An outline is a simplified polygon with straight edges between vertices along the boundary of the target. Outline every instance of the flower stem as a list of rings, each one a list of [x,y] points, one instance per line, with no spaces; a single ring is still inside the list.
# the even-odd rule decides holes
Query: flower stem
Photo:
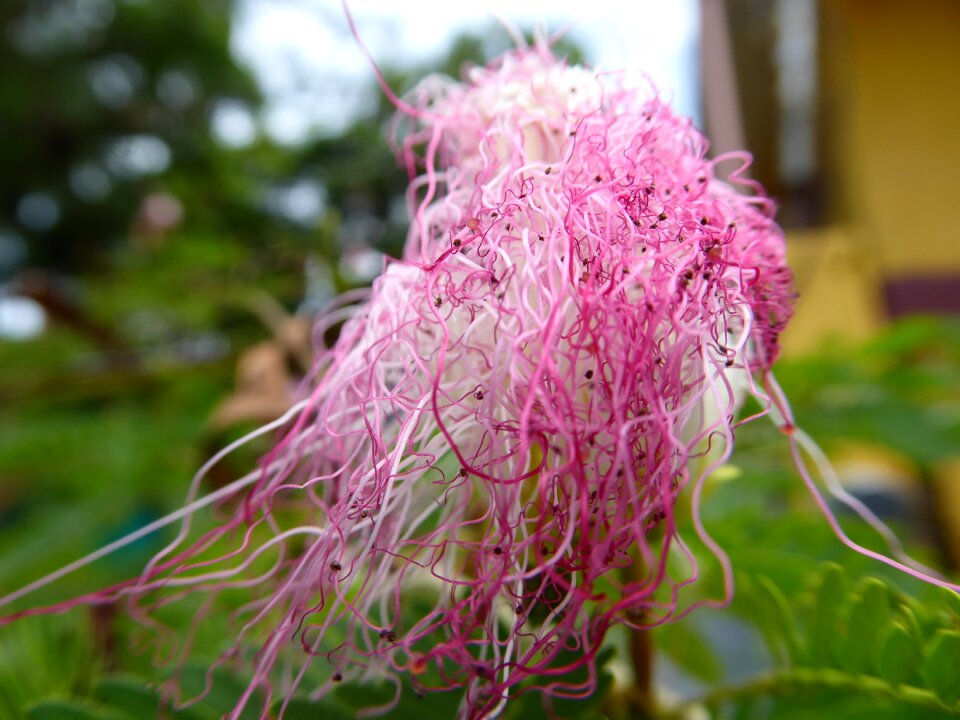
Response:
[[[641,720],[651,720],[655,717],[652,687],[653,649],[651,633],[647,630],[635,630],[630,633],[630,653],[635,679],[635,687],[630,696],[632,716]]]

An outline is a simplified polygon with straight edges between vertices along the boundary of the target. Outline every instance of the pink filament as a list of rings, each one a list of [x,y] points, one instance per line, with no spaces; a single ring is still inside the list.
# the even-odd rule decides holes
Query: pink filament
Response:
[[[289,698],[317,660],[330,668],[314,696],[325,694],[339,679],[411,676],[422,689],[429,668],[435,689],[464,688],[463,717],[488,717],[520,690],[533,686],[552,696],[587,696],[596,685],[595,657],[606,632],[614,623],[646,628],[686,614],[678,593],[700,575],[694,554],[676,533],[675,504],[686,486],[693,483],[693,521],[702,541],[716,554],[731,589],[729,562],[700,523],[698,507],[703,478],[730,453],[735,396],[731,377],[769,368],[778,354],[778,336],[792,310],[791,278],[771,203],[756,186],[740,181],[754,194],[742,195],[715,177],[702,135],[656,96],[566,68],[543,48],[512,52],[491,67],[474,69],[464,84],[429,79],[407,99],[394,136],[403,164],[424,171],[410,183],[409,201],[414,219],[403,260],[391,264],[343,328],[336,346],[320,355],[312,387],[249,490],[221,524],[190,542],[185,531],[136,580],[55,607],[127,597],[137,616],[150,623],[151,611],[191,593],[243,588],[251,599],[236,615],[239,637],[217,664],[245,657],[254,675],[232,718],[261,690],[268,707],[280,676],[282,695]],[[585,665],[588,681],[576,684],[564,676]],[[414,599],[424,608],[411,620]]]

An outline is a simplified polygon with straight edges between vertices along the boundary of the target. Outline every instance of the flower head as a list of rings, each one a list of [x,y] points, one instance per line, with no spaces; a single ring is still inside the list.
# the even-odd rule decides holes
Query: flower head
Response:
[[[291,412],[284,434],[241,502],[221,525],[188,545],[185,532],[136,581],[84,600],[130,595],[144,611],[186,590],[211,592],[242,586],[251,599],[236,615],[241,633],[222,661],[253,645],[254,678],[236,713],[259,687],[271,696],[278,664],[287,663],[285,694],[320,675],[320,695],[341,680],[408,674],[417,687],[464,688],[463,716],[488,717],[520,688],[537,687],[549,695],[590,693],[596,652],[611,625],[651,626],[680,613],[677,589],[697,579],[697,563],[678,534],[674,516],[678,496],[731,448],[735,374],[768,368],[778,353],[778,336],[792,309],[791,277],[770,201],[750,182],[744,195],[716,177],[703,135],[651,90],[564,64],[540,48],[509,53],[492,66],[472,69],[463,83],[430,77],[414,91],[394,134],[401,159],[414,174],[409,191],[412,221],[403,261],[391,262],[363,302],[333,310],[322,323],[348,319],[334,347],[322,353],[303,401]],[[591,670],[580,685],[563,678],[576,665]],[[685,565],[666,562],[675,553],[688,556]]]

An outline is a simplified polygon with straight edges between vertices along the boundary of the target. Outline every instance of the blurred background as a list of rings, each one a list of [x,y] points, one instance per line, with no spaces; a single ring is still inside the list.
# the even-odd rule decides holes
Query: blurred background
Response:
[[[310,319],[335,294],[370,283],[388,256],[398,256],[406,232],[405,183],[384,140],[390,109],[335,0],[4,0],[0,13],[0,595],[177,507],[195,469],[221,445],[283,412],[311,358]],[[802,425],[827,449],[848,485],[880,512],[931,562],[956,571],[960,561],[960,97],[960,4],[952,0],[740,0],[489,2],[455,10],[454,3],[359,0],[351,5],[360,33],[394,89],[403,91],[430,70],[457,76],[465,62],[485,62],[514,44],[497,17],[522,31],[564,32],[557,52],[600,69],[643,68],[712,139],[714,153],[747,147],[756,156],[751,172],[778,201],[800,297],[778,373]],[[110,608],[0,630],[0,717],[108,717],[106,707],[157,703],[149,688],[159,670],[126,650],[129,630]],[[818,585],[824,559],[838,562],[851,573],[880,571],[841,549],[807,499],[773,428],[744,428],[729,479],[717,487],[710,517],[750,587],[769,581],[790,599]],[[739,681],[774,661],[754,632],[729,622],[663,629],[657,677],[683,699],[723,681]],[[135,573],[160,540],[146,540],[36,598],[59,598]],[[210,483],[223,484],[257,461],[256,445],[218,469]],[[911,597],[926,590],[879,573]],[[733,614],[756,615],[749,590]],[[786,717],[768,702],[759,717]],[[731,656],[731,644],[755,649]]]

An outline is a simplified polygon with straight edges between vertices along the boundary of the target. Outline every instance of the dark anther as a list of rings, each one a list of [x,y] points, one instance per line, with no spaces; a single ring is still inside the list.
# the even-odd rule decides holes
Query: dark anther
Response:
[[[684,278],[689,281],[693,279],[694,275],[693,271],[688,269],[684,274]]]
[[[538,234],[538,238],[541,242],[545,240],[544,236],[542,234]]]
[[[553,169],[549,166],[547,167],[546,167],[544,172],[547,175],[551,174],[552,170]]]
[[[330,562],[329,566],[332,571],[337,572],[341,571],[342,570],[342,566],[339,562],[334,560]]]
[[[733,222],[732,222],[727,225],[728,230],[729,229],[734,229],[736,226],[737,225]]]
[[[659,214],[658,219],[660,221],[664,221],[668,218],[667,214],[663,212]]]
[[[706,177],[702,176],[697,178],[698,183],[703,184],[707,182],[707,181]]]
[[[705,216],[701,218],[700,223],[703,227],[709,223],[709,219]]]
[[[519,603],[517,603],[515,607],[515,610],[517,614],[521,614],[523,611],[523,605]]]
[[[379,632],[380,637],[388,642],[396,642],[397,636],[395,632],[390,630],[384,629]]]
[[[595,181],[598,182],[602,182],[602,176],[598,174],[598,175],[595,176]]]
[[[435,299],[434,303],[437,308],[441,307],[443,302],[442,298],[440,296],[436,296]]]
[[[500,556],[498,555],[502,555],[503,551],[501,547],[500,546],[496,546],[493,550],[494,554]]]
[[[589,380],[593,377],[594,373],[592,369],[588,369],[584,374],[585,378]]]
[[[454,238],[453,242],[452,243],[454,247],[460,247],[461,245],[461,240],[458,238]]]
[[[342,681],[343,677],[341,673],[337,672],[335,672],[331,679],[334,683],[338,683]]]
[[[682,187],[685,192],[689,192],[690,190],[690,188],[688,184],[684,184]]]
[[[467,468],[463,467],[462,466],[459,472],[459,476],[464,478],[467,477],[469,472]]]
[[[729,368],[733,366],[735,362],[733,358],[728,358],[725,362],[725,366]]]
[[[677,239],[678,242],[682,242],[681,243],[685,241],[685,236],[682,234],[678,234]]]
[[[484,394],[482,390],[478,390],[474,393],[474,397],[478,400],[482,400],[484,398]]]

